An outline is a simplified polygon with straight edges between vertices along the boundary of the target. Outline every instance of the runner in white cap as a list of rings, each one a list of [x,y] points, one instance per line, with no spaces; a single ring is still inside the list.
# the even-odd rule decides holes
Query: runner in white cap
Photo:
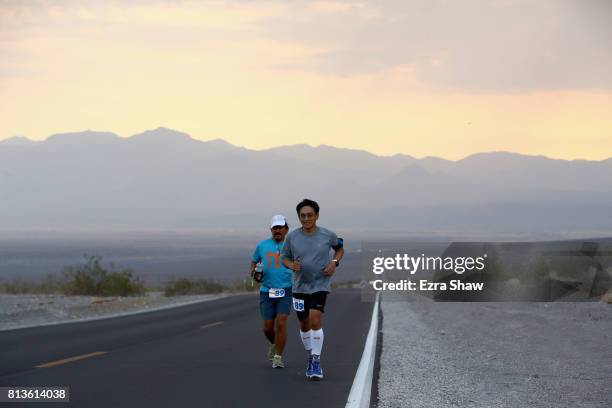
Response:
[[[250,266],[251,275],[261,284],[260,291],[260,312],[264,322],[264,333],[269,342],[268,357],[272,362],[272,368],[284,368],[282,357],[287,337],[286,330],[286,322],[291,309],[292,289],[292,272],[282,265],[280,259],[285,237],[289,228],[285,217],[281,215],[276,215],[272,217],[270,230],[272,237],[258,243],[252,255]]]

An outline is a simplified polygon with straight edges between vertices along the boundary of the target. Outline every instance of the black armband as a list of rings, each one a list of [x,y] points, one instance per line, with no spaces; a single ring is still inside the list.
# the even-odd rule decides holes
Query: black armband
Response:
[[[343,248],[343,240],[342,238],[338,238],[338,241],[336,245],[331,247],[333,248],[332,249],[336,250],[336,251],[342,248]]]

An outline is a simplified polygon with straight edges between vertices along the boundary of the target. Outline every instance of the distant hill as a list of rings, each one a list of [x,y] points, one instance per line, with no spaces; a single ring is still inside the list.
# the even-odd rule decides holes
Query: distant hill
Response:
[[[418,159],[407,155],[379,156],[363,151],[325,146],[293,145],[257,151],[235,146],[222,140],[202,141],[191,138],[188,134],[165,128],[160,128],[125,138],[108,132],[89,131],[51,135],[44,142],[34,142],[20,136],[0,142],[0,228],[60,227],[69,228],[127,227],[166,228],[224,228],[235,230],[244,227],[265,226],[268,216],[278,212],[286,213],[295,222],[294,205],[305,196],[319,200],[322,207],[321,222],[335,227],[379,230],[390,229],[401,230],[534,231],[556,233],[567,231],[612,231],[612,161],[561,160],[503,152],[479,153],[454,162],[434,157]]]
[[[37,142],[31,140],[26,137],[22,136],[16,136],[0,141],[0,145],[5,146],[30,146],[36,144]]]

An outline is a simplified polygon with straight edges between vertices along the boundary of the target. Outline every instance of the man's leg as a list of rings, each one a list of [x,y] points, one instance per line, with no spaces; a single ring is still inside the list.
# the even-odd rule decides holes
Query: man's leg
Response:
[[[300,338],[304,347],[308,354],[308,359],[306,371],[306,376],[310,379],[312,368],[312,356],[311,349],[312,351],[311,338],[311,328],[309,316],[309,303],[310,295],[306,294],[294,294],[294,299],[302,299],[304,302],[302,310],[296,310],[299,322],[300,328]]]
[[[307,378],[310,378],[312,374],[312,351],[311,334],[312,332],[310,324],[309,316],[308,312],[298,312],[298,316],[300,327],[300,336],[303,345],[305,349],[308,354],[306,371],[305,373]]]
[[[312,373],[310,378],[315,379],[323,379],[323,371],[321,367],[320,360],[323,345],[324,335],[322,327],[322,320],[327,292],[317,292],[312,295],[310,305],[309,316],[309,320],[311,328],[312,361]]]
[[[311,327],[309,318],[305,317],[299,321],[300,327],[300,336],[304,347],[307,352],[311,353],[312,348],[311,341]]]
[[[304,301],[304,311],[297,311],[297,316],[299,321],[300,329],[300,337],[304,346],[305,350],[310,354],[312,349],[311,342],[311,325],[309,317],[309,310],[308,306],[309,299],[309,295],[300,294],[299,297],[295,294],[296,298],[303,299]]]
[[[261,316],[264,322],[263,328],[264,334],[268,340],[270,344],[268,348],[268,359],[272,361],[274,354],[274,344],[275,338],[274,325],[274,321],[276,316],[274,307],[266,292],[260,292],[260,310]]]
[[[312,354],[318,357],[320,357],[322,350],[324,336],[322,326],[322,317],[323,313],[321,311],[311,308],[309,318],[311,329],[311,338]]]
[[[307,331],[311,330],[310,320],[308,316],[306,316],[306,317],[300,320],[299,321],[300,326],[300,330],[304,332]]]
[[[293,296],[296,299],[300,299],[304,301],[304,306],[302,310],[296,310],[297,316],[299,321],[300,329],[300,337],[304,346],[305,350],[310,353],[311,349],[310,334],[311,327],[310,326],[308,305],[309,295],[305,294],[298,293],[294,293]]]
[[[309,317],[308,321],[309,325],[312,330],[317,330],[321,329],[322,319],[322,317],[323,313],[319,310],[314,309],[310,309],[309,313]]]
[[[264,320],[264,324],[263,328],[264,334],[271,344],[275,344],[275,337],[274,324],[275,320]]]
[[[275,312],[276,318],[275,342],[276,346],[276,355],[282,356],[286,342],[287,334],[287,319],[291,312],[292,304],[292,299],[291,288],[286,288],[286,296],[277,300]]]
[[[272,358],[272,368],[283,368],[284,364],[282,358],[282,354],[284,350],[287,335],[286,334],[286,328],[287,314],[277,314],[275,321],[275,337],[274,350]]]
[[[274,338],[275,336],[275,342],[274,342],[277,355],[282,355],[285,347],[287,335],[286,330],[286,325],[288,316],[284,314],[278,314],[275,320],[276,324]]]
[[[321,354],[323,343],[323,333],[322,324],[323,314],[327,296],[327,292],[316,292],[311,295],[309,311],[309,321],[311,328],[311,336],[312,354],[318,356],[322,355]]]

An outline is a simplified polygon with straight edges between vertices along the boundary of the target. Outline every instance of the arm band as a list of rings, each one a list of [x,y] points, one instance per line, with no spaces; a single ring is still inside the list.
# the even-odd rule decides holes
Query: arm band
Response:
[[[342,248],[343,248],[343,240],[342,238],[338,238],[338,241],[336,245],[331,247],[333,248],[332,249],[336,250],[336,251]]]

